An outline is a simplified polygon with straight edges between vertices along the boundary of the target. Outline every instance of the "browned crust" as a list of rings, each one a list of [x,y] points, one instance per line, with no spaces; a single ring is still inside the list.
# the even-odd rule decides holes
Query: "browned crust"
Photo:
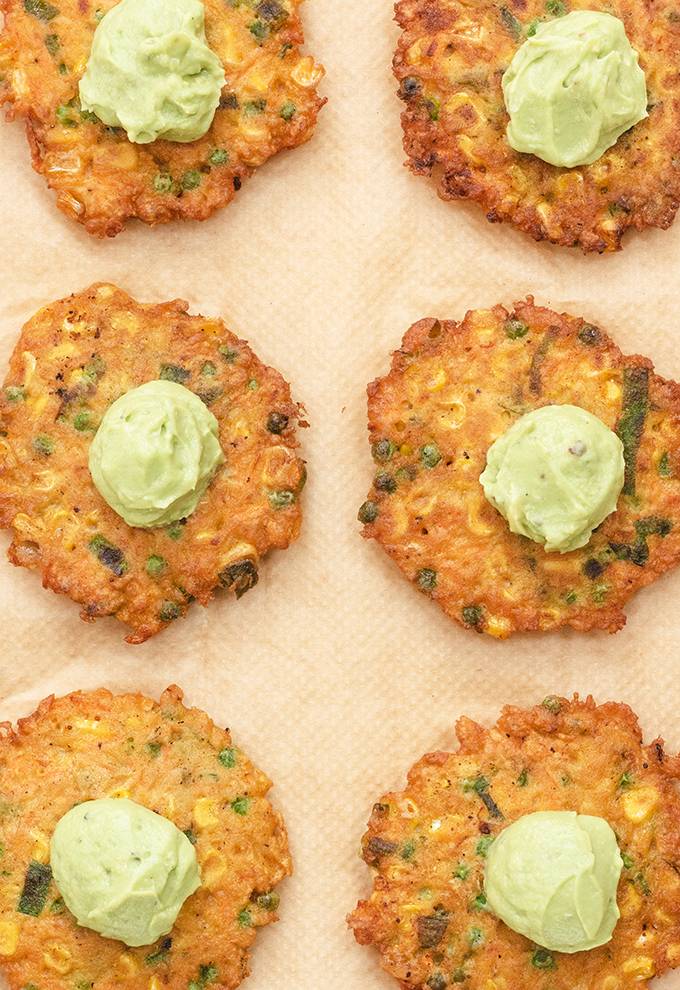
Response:
[[[115,696],[104,690],[45,699],[30,717],[19,720],[16,730],[7,722],[0,724],[0,834],[3,880],[0,890],[0,924],[4,939],[0,966],[11,990],[37,985],[44,990],[73,990],[74,986],[94,985],[100,990],[148,990],[153,977],[158,987],[185,987],[198,979],[200,966],[213,966],[217,974],[209,985],[217,990],[233,990],[249,972],[249,952],[258,928],[277,920],[275,898],[263,908],[256,895],[271,891],[292,870],[283,820],[266,799],[271,783],[232,742],[228,731],[219,729],[203,711],[184,708],[182,690],[171,685],[156,702],[139,694]],[[36,918],[17,911],[28,864],[33,860],[47,863],[50,837],[60,817],[77,802],[111,796],[125,796],[171,819],[181,830],[190,830],[202,872],[202,887],[186,902],[169,937],[171,941],[163,958],[148,962],[164,945],[164,939],[149,947],[131,948],[81,927],[58,900],[59,893],[52,881],[44,909]],[[237,798],[248,798],[246,814],[237,814],[231,806]],[[223,750],[233,751],[234,767],[225,766],[218,757]],[[250,924],[238,923],[241,911],[248,910]]]
[[[257,582],[259,561],[270,549],[287,547],[298,535],[301,522],[299,495],[305,480],[305,464],[297,455],[296,427],[302,410],[291,398],[289,386],[279,373],[261,363],[247,345],[228,331],[221,320],[188,315],[188,305],[179,300],[159,305],[141,305],[115,286],[100,284],[41,309],[24,327],[11,358],[0,405],[0,524],[14,533],[9,555],[14,564],[40,569],[45,586],[80,603],[84,621],[105,615],[114,615],[130,627],[128,642],[141,643],[185,612],[194,598],[206,606],[219,586],[241,595]],[[111,402],[130,389],[164,374],[164,366],[178,367],[186,385],[204,399],[218,420],[225,459],[192,517],[177,526],[150,530],[130,527],[106,503],[95,488],[88,470],[89,447],[98,425]],[[101,537],[122,553],[124,565],[116,557],[101,559],[90,541]],[[147,573],[147,562],[152,556],[161,557],[167,565],[160,576]],[[45,435],[54,447],[47,456],[35,447]],[[276,414],[278,432],[271,431],[270,415]],[[279,506],[276,492],[288,492]],[[12,402],[18,388],[24,399]]]
[[[640,356],[625,356],[603,331],[578,318],[535,306],[531,296],[508,311],[502,306],[468,313],[461,323],[431,319],[419,321],[408,331],[387,375],[368,387],[369,432],[371,445],[389,439],[394,449],[387,463],[377,458],[374,486],[368,497],[379,515],[364,527],[364,535],[376,539],[405,574],[461,624],[502,638],[516,631],[550,630],[567,625],[582,631],[600,628],[614,633],[626,623],[623,607],[633,594],[676,565],[680,559],[680,385],[655,375],[650,360]],[[479,480],[490,444],[526,411],[551,403],[571,403],[589,410],[614,430],[622,423],[624,378],[635,368],[648,372],[649,402],[634,472],[635,493],[621,495],[617,510],[595,532],[586,548],[566,554],[548,553],[528,539],[512,534],[502,516],[485,500]],[[668,520],[669,532],[647,538],[645,560],[618,559],[611,547],[630,547],[637,542],[637,527],[652,517]],[[425,468],[419,456],[423,446],[435,442],[442,458],[433,469]],[[509,320],[517,320],[528,329],[519,340],[506,336]],[[436,585],[423,587],[422,571],[436,572]],[[378,490],[386,474],[395,491]]]
[[[301,0],[280,0],[288,16],[261,41],[248,28],[258,20],[255,1],[233,6],[222,0],[205,0],[207,39],[224,64],[227,81],[212,126],[203,138],[187,144],[165,141],[139,146],[128,141],[125,132],[82,117],[77,106],[78,84],[86,65],[98,15],[115,5],[111,0],[56,0],[46,6],[55,13],[47,19],[29,13],[21,0],[0,0],[6,23],[0,41],[0,104],[6,103],[8,117],[24,117],[33,165],[57,194],[57,207],[98,237],[116,236],[131,217],[152,225],[176,219],[202,220],[229,203],[254,170],[279,151],[296,147],[311,138],[319,111],[325,102],[315,90],[324,70],[299,50],[304,40],[298,9]],[[217,149],[228,153],[228,161],[214,164],[210,158]],[[280,110],[289,102],[295,106],[295,114],[287,121]]]
[[[417,175],[433,175],[442,199],[469,199],[478,203],[492,222],[506,221],[537,239],[597,252],[618,250],[627,228],[670,227],[680,203],[680,28],[675,7],[666,0],[599,2],[565,2],[564,9],[604,10],[621,18],[646,74],[649,97],[649,117],[628,132],[594,164],[571,169],[556,168],[534,156],[515,152],[504,137],[508,120],[501,88],[502,76],[532,21],[551,18],[543,0],[488,0],[473,5],[445,0],[398,0],[395,10],[402,32],[394,59],[394,69],[406,107],[401,116],[409,168]]]
[[[644,746],[637,718],[627,705],[611,703],[597,706],[590,696],[582,703],[576,694],[572,700],[554,697],[531,709],[505,707],[495,727],[488,729],[464,717],[457,722],[458,751],[430,753],[411,769],[405,789],[383,796],[375,806],[362,845],[364,858],[373,873],[373,892],[348,918],[358,942],[377,946],[382,964],[405,990],[430,990],[434,986],[456,987],[459,980],[470,990],[571,990],[575,987],[628,989],[648,987],[650,978],[680,964],[680,796],[677,788],[680,760],[666,754],[661,738]],[[615,832],[626,861],[617,895],[621,914],[611,942],[600,948],[572,955],[553,953],[553,968],[538,969],[530,962],[536,946],[508,928],[475,900],[482,890],[484,859],[477,851],[479,840],[490,841],[513,820],[537,810],[570,810],[606,818]],[[486,777],[486,796],[492,798],[504,818],[494,817],[475,789],[462,783]],[[431,941],[441,933],[436,945],[426,946],[427,918],[442,917],[437,930],[430,924]],[[474,927],[481,931],[481,942],[471,948],[468,935]],[[469,870],[463,879],[453,874],[462,862]],[[648,809],[643,818],[634,822],[636,808]]]

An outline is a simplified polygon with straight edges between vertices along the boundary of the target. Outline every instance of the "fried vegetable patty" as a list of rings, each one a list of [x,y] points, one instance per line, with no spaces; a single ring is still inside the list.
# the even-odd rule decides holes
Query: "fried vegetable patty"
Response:
[[[231,334],[220,320],[187,315],[187,304],[179,300],[159,305],[142,305],[113,285],[101,284],[43,308],[23,327],[0,398],[0,523],[14,533],[9,555],[13,564],[41,569],[44,585],[81,603],[83,620],[112,614],[132,628],[127,642],[140,643],[185,613],[194,598],[206,606],[218,586],[241,595],[257,583],[259,559],[270,549],[287,547],[298,535],[301,519],[298,497],[305,480],[305,465],[295,454],[299,407],[292,402],[289,387],[279,373],[261,363],[246,344]],[[131,528],[101,497],[88,470],[88,450],[104,413],[115,399],[144,382],[158,378],[173,380],[196,392],[218,419],[220,442],[225,458],[195,512],[187,519],[160,529]]]
[[[219,729],[204,712],[183,707],[181,690],[171,686],[157,703],[138,694],[115,696],[104,690],[46,699],[32,716],[19,722],[16,732],[9,723],[0,724],[0,870],[0,964],[11,990],[73,990],[77,988],[145,990],[177,988],[226,990],[238,986],[249,971],[248,951],[258,928],[275,920],[279,898],[273,888],[292,871],[284,823],[265,797],[272,783],[233,744],[228,731]],[[203,885],[185,903],[171,933],[150,947],[131,948],[79,926],[58,895],[49,864],[49,843],[58,820],[77,803],[105,797],[126,797],[170,819],[195,844]]]
[[[315,89],[324,71],[311,57],[300,54],[303,35],[298,9],[300,0],[205,0],[207,40],[223,64],[227,80],[212,126],[203,138],[188,144],[159,140],[147,146],[130,143],[123,129],[107,127],[91,114],[80,111],[77,86],[86,66],[96,25],[115,3],[106,0],[0,0],[6,23],[0,39],[0,104],[8,104],[8,117],[24,116],[34,165],[57,195],[58,208],[98,236],[115,236],[132,216],[152,225],[178,218],[203,220],[230,202],[248,175],[279,151],[298,146],[311,137],[322,101]]]
[[[600,628],[614,633],[625,624],[623,605],[634,593],[680,561],[680,385],[657,377],[648,358],[624,356],[604,331],[583,320],[535,306],[531,296],[510,312],[501,306],[468,313],[462,323],[424,319],[409,330],[387,376],[369,385],[369,431],[375,470],[373,488],[359,513],[365,536],[375,538],[414,584],[463,626],[503,638],[516,631],[546,630],[568,625],[580,630]],[[625,483],[616,511],[595,531],[586,547],[564,554],[550,553],[528,538],[513,534],[502,516],[486,499],[479,481],[490,445],[526,412],[553,403],[569,403],[586,409],[619,434],[625,451]]]
[[[469,990],[630,990],[648,986],[650,978],[680,964],[680,796],[675,782],[680,775],[680,758],[666,756],[661,738],[645,747],[636,717],[626,705],[610,703],[597,707],[591,697],[581,703],[576,696],[572,702],[552,696],[531,710],[507,707],[491,731],[463,717],[457,723],[458,751],[427,754],[410,772],[405,790],[386,795],[375,805],[363,843],[363,857],[375,872],[370,900],[361,901],[349,920],[358,942],[377,946],[384,967],[407,990],[445,990],[460,985]],[[511,822],[537,810],[567,810],[606,818],[617,836],[625,865],[617,893],[621,916],[610,942],[595,950],[569,955],[548,952],[508,928],[488,911],[483,888],[485,854],[497,835]]]
[[[472,199],[481,205],[490,221],[507,221],[538,239],[598,252],[618,250],[627,228],[670,227],[680,203],[680,76],[675,68],[680,54],[680,15],[671,0],[651,0],[650,5],[627,0],[576,2],[562,0],[482,0],[471,6],[457,0],[399,0],[395,7],[402,31],[393,66],[406,105],[402,118],[408,165],[415,174],[435,176],[442,199]],[[567,169],[555,167],[532,155],[516,153],[506,140],[507,115],[500,82],[516,51],[541,22],[577,9],[604,11],[621,19],[646,75],[650,116],[625,134],[594,164]]]

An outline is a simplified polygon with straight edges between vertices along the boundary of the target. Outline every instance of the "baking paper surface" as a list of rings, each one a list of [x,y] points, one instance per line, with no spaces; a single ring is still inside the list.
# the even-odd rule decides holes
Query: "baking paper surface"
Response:
[[[373,476],[366,435],[365,385],[388,368],[389,355],[411,323],[424,316],[460,319],[467,309],[511,302],[532,291],[538,303],[583,316],[607,329],[624,351],[648,354],[661,375],[680,378],[680,228],[628,235],[621,255],[585,258],[571,250],[537,244],[509,228],[489,225],[478,208],[440,202],[432,185],[403,169],[399,110],[390,65],[397,32],[389,0],[312,0],[304,9],[308,48],[328,69],[322,91],[329,99],[311,143],[270,163],[245,185],[236,202],[208,222],[149,228],[134,223],[113,242],[97,242],[56,210],[52,195],[31,169],[21,122],[0,127],[0,361],[3,375],[20,327],[41,305],[100,280],[112,280],[144,302],[187,298],[193,311],[218,316],[292,383],[294,397],[305,404],[312,428],[301,433],[309,471],[302,538],[290,549],[268,558],[258,586],[238,603],[223,595],[206,611],[195,605],[186,619],[138,648],[123,643],[124,627],[112,618],[87,626],[70,600],[42,590],[38,574],[10,566],[0,549],[0,719],[27,715],[45,695],[105,686],[117,691],[137,689],[156,697],[172,681],[185,688],[187,703],[206,709],[275,781],[272,798],[285,815],[296,865],[296,875],[282,886],[281,922],[258,935],[248,990],[379,990],[397,985],[379,970],[376,952],[356,946],[343,917],[369,889],[368,869],[359,858],[359,842],[373,802],[382,792],[403,785],[406,771],[424,752],[454,744],[453,722],[462,713],[489,723],[504,703],[532,705],[549,693],[594,695],[597,700],[627,701],[638,712],[648,740],[662,733],[671,751],[680,748],[678,657],[680,653],[680,571],[639,594],[628,608],[628,624],[621,633],[522,635],[501,643],[460,629],[413,589],[375,544],[361,541],[355,515]],[[680,973],[653,984],[661,990],[680,990]]]

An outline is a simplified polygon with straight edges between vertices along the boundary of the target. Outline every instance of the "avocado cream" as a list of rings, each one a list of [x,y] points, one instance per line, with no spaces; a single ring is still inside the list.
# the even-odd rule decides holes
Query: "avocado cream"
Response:
[[[487,463],[480,479],[486,497],[506,519],[512,532],[525,536],[543,545],[546,551],[568,552],[587,544],[594,529],[615,509],[624,481],[624,458],[622,441],[602,421],[582,408],[571,405],[549,405],[525,414],[491,445],[487,455]]]
[[[96,29],[87,66],[79,85],[80,102],[83,110],[91,112],[107,125],[124,128],[130,140],[143,145],[159,138],[180,142],[191,142],[203,136],[211,126],[225,80],[223,68],[217,56],[208,46],[204,26],[205,6],[198,0],[121,0],[102,19]]]
[[[604,819],[568,811],[547,811],[526,815],[508,826],[489,848],[485,868],[485,891],[489,908],[512,929],[549,950],[572,953],[594,948],[609,941],[620,915],[616,900],[617,888],[623,864],[614,832]]]
[[[101,799],[78,804],[61,818],[56,827],[51,843],[51,866],[57,887],[66,905],[80,925],[130,946],[149,945],[170,931],[184,902],[200,885],[200,873],[194,848],[188,839],[173,823],[136,803],[125,799]]]
[[[631,47],[621,20],[607,13],[580,10],[539,25],[534,35],[528,38],[517,51],[503,77],[502,88],[510,120],[507,130],[508,141],[516,151],[534,154],[552,165],[570,167],[594,163],[626,131],[647,116],[647,97],[645,76],[638,63],[638,53]]]
[[[192,514],[203,496],[217,467],[225,460],[218,439],[218,422],[199,397],[184,386],[171,381],[160,380],[148,382],[126,393],[114,402],[106,412],[90,447],[89,466],[94,484],[104,499],[130,526],[152,527],[165,525]]]

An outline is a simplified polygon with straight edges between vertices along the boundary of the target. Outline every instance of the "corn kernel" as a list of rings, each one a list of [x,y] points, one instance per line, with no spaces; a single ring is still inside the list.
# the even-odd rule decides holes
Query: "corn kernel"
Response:
[[[659,795],[657,790],[651,787],[642,787],[628,792],[623,795],[622,800],[625,815],[631,821],[637,824],[641,823],[649,819],[653,813],[659,801]]]
[[[32,860],[38,863],[45,864],[49,862],[50,849],[49,842],[46,835],[36,830],[31,832],[31,834],[35,841],[31,853]]]
[[[507,638],[510,634],[511,630],[511,624],[507,618],[492,615],[487,618],[485,625],[485,631],[492,636],[499,639]]]
[[[200,798],[194,806],[193,812],[193,816],[196,823],[200,828],[206,828],[218,824],[219,819],[215,812],[215,802],[208,798]]]
[[[43,961],[46,967],[62,975],[68,974],[72,969],[72,961],[71,954],[65,946],[54,944],[43,954]]]
[[[0,956],[12,956],[15,952],[17,948],[19,939],[19,926],[15,922],[7,921],[0,921]]]
[[[641,896],[632,884],[628,884],[627,888],[619,901],[619,907],[622,918],[627,919],[633,917],[640,909],[642,902]]]
[[[671,966],[677,966],[680,962],[680,944],[676,943],[667,947],[666,951],[666,955],[669,962]]]
[[[112,799],[130,799],[131,795],[129,789],[120,787],[113,790],[109,792],[108,797]]]
[[[161,990],[161,984],[156,976],[152,976],[149,982],[148,986],[148,990]]]
[[[117,971],[124,976],[134,976],[139,970],[139,965],[134,956],[127,952],[123,952],[119,957],[117,961]]]
[[[325,70],[322,66],[317,64],[311,56],[305,56],[300,60],[291,73],[292,79],[300,86],[306,88],[310,88],[318,84],[325,74]]]
[[[648,979],[654,976],[655,970],[654,960],[650,957],[644,956],[632,957],[625,962],[622,967],[623,972],[633,976],[638,980]]]
[[[225,874],[227,870],[227,864],[225,859],[216,849],[211,849],[207,853],[201,865],[201,877],[203,886],[209,890],[214,890],[218,885],[220,880]]]
[[[619,990],[620,986],[620,982],[617,977],[611,975],[606,977],[598,989],[599,990]]]

